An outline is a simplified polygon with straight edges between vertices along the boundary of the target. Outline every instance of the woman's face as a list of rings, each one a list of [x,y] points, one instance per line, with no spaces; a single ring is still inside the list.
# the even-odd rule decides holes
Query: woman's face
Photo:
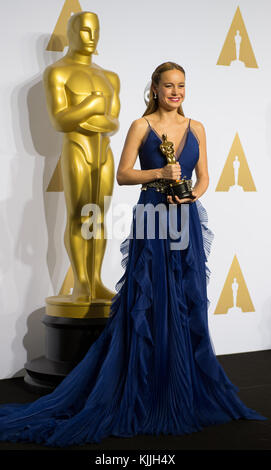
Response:
[[[159,84],[157,88],[154,87],[154,90],[157,94],[158,104],[168,110],[177,109],[181,104],[184,100],[185,96],[185,78],[184,73],[176,69],[166,71],[161,74]]]

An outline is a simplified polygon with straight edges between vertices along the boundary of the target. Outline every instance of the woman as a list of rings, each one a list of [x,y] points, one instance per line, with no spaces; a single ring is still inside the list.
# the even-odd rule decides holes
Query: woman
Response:
[[[64,446],[100,441],[109,435],[130,437],[139,434],[172,434],[179,435],[200,430],[204,426],[226,422],[233,419],[266,419],[244,405],[237,396],[236,389],[229,380],[218,362],[212,349],[208,330],[207,315],[208,304],[206,284],[210,271],[205,264],[213,235],[206,225],[206,212],[198,199],[206,190],[209,182],[204,127],[200,122],[185,118],[181,106],[185,96],[185,72],[178,64],[167,62],[159,66],[153,73],[149,104],[142,118],[135,120],[129,130],[118,167],[117,178],[119,184],[143,184],[139,199],[133,210],[133,218],[130,236],[120,244],[125,272],[116,285],[117,293],[113,299],[109,319],[103,332],[91,347],[85,357],[54,391],[30,404],[18,405],[5,405],[0,408],[0,440],[37,442],[50,446]],[[181,178],[190,179],[195,168],[197,179],[193,192],[194,199],[174,199],[166,193],[167,184]],[[162,134],[167,134],[168,141],[173,141],[176,163],[166,163],[166,158],[161,150]],[[157,208],[152,224],[147,221],[151,211],[137,209]],[[171,208],[175,208],[176,224],[172,230]],[[138,154],[142,170],[132,169]],[[143,236],[135,236],[143,229]],[[152,230],[152,236],[148,236],[148,229]],[[162,227],[162,236],[158,231]]]

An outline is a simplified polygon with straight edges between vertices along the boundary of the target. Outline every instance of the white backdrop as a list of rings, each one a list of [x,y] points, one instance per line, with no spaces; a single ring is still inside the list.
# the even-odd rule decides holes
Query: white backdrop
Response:
[[[270,28],[271,4],[269,0],[189,0],[161,0],[135,1],[80,0],[82,10],[97,12],[100,23],[99,55],[93,58],[97,64],[118,74],[121,82],[120,131],[111,138],[116,170],[126,134],[132,121],[142,116],[145,109],[143,94],[153,71],[160,63],[169,60],[179,63],[186,71],[186,99],[183,106],[185,115],[202,122],[206,128],[210,179],[209,188],[201,200],[209,215],[209,226],[215,235],[209,262],[211,277],[208,287],[210,331],[217,355],[266,349],[271,348],[270,241],[271,224],[270,217],[271,113],[270,81],[271,77]],[[0,378],[7,378],[21,373],[25,362],[44,353],[42,317],[45,297],[58,294],[69,265],[63,242],[65,223],[64,196],[62,192],[48,192],[47,188],[58,161],[61,148],[61,135],[55,132],[48,119],[41,79],[45,67],[59,58],[66,52],[50,52],[46,48],[64,4],[64,0],[10,0],[1,4],[0,145],[1,160],[0,211],[1,230],[0,295]],[[218,60],[238,7],[240,11],[258,67],[239,63],[219,65]],[[218,180],[229,181],[229,177],[222,172],[237,133],[256,191],[239,191],[217,190]],[[123,272],[119,247],[121,240],[109,238],[103,265],[103,282],[112,290]],[[132,208],[139,196],[141,186],[118,186],[115,181],[113,203],[128,202]],[[237,308],[226,309],[226,305],[233,307],[232,292],[229,287],[232,283],[234,272],[238,283]],[[248,43],[241,28],[243,54],[249,59],[251,52],[243,47]],[[239,271],[230,271],[235,255],[239,264]],[[240,153],[240,176],[244,164]],[[138,159],[135,168],[140,168]]]

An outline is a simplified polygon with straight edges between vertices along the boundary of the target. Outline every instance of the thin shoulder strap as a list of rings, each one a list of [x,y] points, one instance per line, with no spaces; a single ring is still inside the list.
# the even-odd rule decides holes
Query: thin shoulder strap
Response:
[[[149,122],[144,116],[144,118],[147,122],[150,127],[151,127]]]
[[[190,125],[191,119],[189,119],[189,123],[188,128],[190,131]]]

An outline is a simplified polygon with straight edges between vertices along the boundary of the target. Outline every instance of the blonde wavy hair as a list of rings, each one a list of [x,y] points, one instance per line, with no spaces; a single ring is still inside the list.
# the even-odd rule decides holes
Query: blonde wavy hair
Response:
[[[150,89],[149,98],[149,102],[147,107],[142,117],[149,114],[154,113],[158,108],[159,107],[157,99],[154,99],[153,88],[152,90],[153,85],[157,87],[160,81],[162,73],[170,70],[174,70],[175,69],[181,71],[185,76],[185,72],[183,68],[179,65],[173,62],[168,61],[159,65],[154,71],[151,77],[152,80]],[[181,115],[185,117],[182,107],[182,105],[180,105],[177,112]]]

